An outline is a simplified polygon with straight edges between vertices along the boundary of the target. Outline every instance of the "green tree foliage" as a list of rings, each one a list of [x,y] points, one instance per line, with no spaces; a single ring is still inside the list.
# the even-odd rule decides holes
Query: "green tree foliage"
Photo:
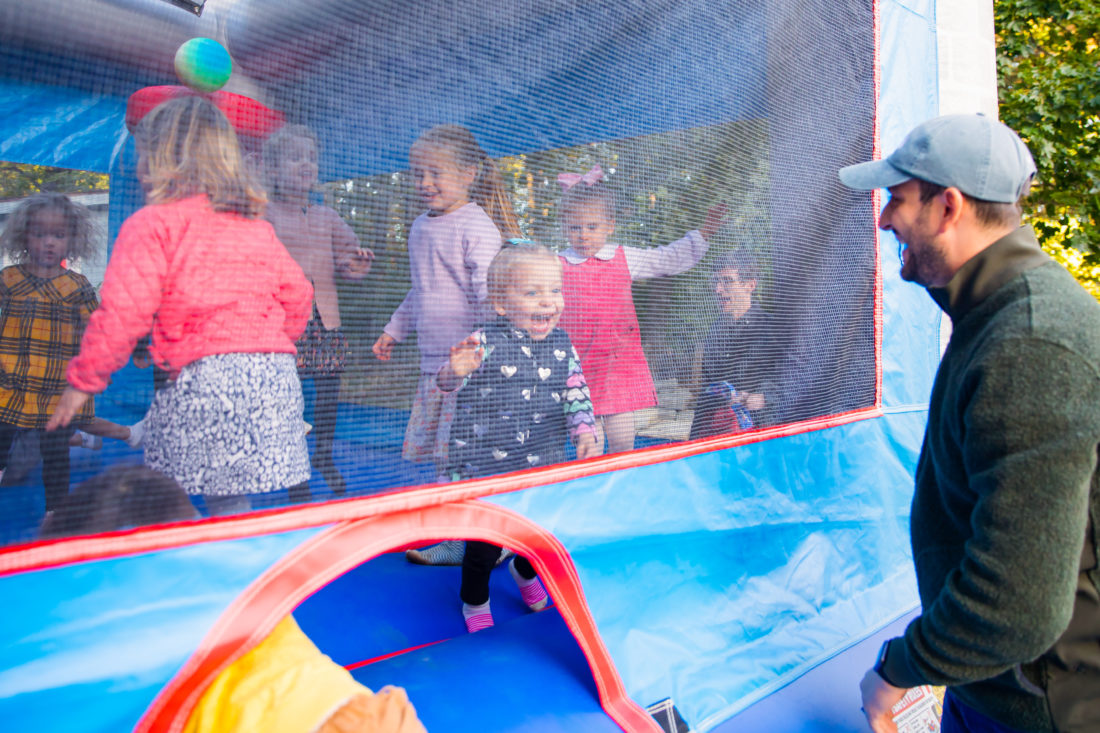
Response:
[[[1100,43],[1100,4],[1093,0],[998,0],[995,4],[998,76],[1001,120],[1019,132],[1035,156],[1038,173],[1024,212],[1035,229],[1045,249],[1071,270],[1087,289],[1100,299]]]
[[[636,246],[660,246],[676,240],[703,223],[707,209],[719,202],[728,205],[727,218],[701,266],[679,276],[635,283],[634,293],[646,351],[657,378],[679,375],[687,370],[691,350],[682,346],[704,332],[714,316],[707,278],[710,263],[730,248],[761,250],[769,240],[768,204],[769,180],[766,125],[759,121],[745,121],[509,156],[496,160],[525,235],[556,250],[565,247],[557,209],[562,195],[556,176],[562,172],[582,173],[598,163],[619,199],[615,241]],[[390,362],[379,362],[369,355],[369,347],[409,289],[407,235],[413,219],[423,211],[406,171],[326,184],[325,198],[355,230],[364,246],[372,248],[377,258],[366,281],[340,284],[343,325],[351,340],[358,364],[345,379],[351,386],[347,393],[373,395],[376,401],[401,407],[416,385],[399,386],[402,380],[417,374],[415,339],[402,343]],[[768,252],[760,251],[759,256],[767,269]]]

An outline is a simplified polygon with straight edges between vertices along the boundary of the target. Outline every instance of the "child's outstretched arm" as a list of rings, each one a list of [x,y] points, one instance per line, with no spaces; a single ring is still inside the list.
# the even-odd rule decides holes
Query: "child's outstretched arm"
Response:
[[[727,208],[724,204],[717,204],[709,210],[701,229],[690,232],[681,239],[667,245],[651,248],[623,247],[632,280],[638,280],[679,274],[692,268],[703,258],[709,246],[709,242],[717,232],[725,217]]]
[[[46,424],[45,429],[51,431],[61,427],[68,426],[73,418],[93,394],[78,390],[69,385],[63,392],[55,409]]]
[[[475,371],[481,366],[485,353],[483,333],[479,331],[472,334],[455,346],[451,347],[449,361],[442,366],[437,376],[437,384],[441,390],[449,392],[456,390],[467,376]]]
[[[347,280],[360,280],[368,274],[375,256],[370,249],[361,247],[358,237],[351,228],[339,215],[335,210],[329,209],[331,216],[332,244],[336,273]]]
[[[171,224],[162,217],[156,207],[146,207],[132,216],[122,225],[106,270],[101,291],[102,303],[91,315],[84,333],[79,354],[70,361],[66,369],[66,378],[70,385],[63,393],[56,411],[47,424],[47,430],[67,425],[91,394],[100,392],[107,387],[110,375],[126,363],[138,339],[149,331],[161,302],[169,258],[166,251],[175,238]]]
[[[372,347],[372,351],[378,360],[387,361],[391,358],[393,349],[396,343],[405,339],[412,330],[415,321],[418,302],[415,290],[410,290],[389,321]]]

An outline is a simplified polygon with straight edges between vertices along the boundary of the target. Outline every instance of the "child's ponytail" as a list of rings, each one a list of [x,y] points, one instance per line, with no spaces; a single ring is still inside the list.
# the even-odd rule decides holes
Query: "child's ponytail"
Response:
[[[432,127],[419,137],[417,144],[437,146],[450,150],[460,168],[475,167],[477,174],[469,192],[471,199],[481,207],[497,226],[504,239],[520,236],[519,226],[502,177],[495,163],[479,145],[471,132],[462,125],[447,124]]]
[[[494,222],[502,234],[502,238],[507,239],[521,236],[519,225],[501,175],[494,161],[482,151],[482,161],[478,168],[478,173],[470,192],[471,196]]]

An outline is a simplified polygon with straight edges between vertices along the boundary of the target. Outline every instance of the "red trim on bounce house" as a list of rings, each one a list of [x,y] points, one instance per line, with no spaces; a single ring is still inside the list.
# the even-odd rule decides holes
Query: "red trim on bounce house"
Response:
[[[881,408],[883,404],[883,368],[884,288],[881,238],[882,234],[877,225],[878,213],[881,209],[881,191],[876,189],[871,192],[872,204],[872,225],[875,269],[873,317],[875,386],[874,407]],[[873,72],[872,113],[872,160],[881,159],[879,100],[881,89],[881,1],[872,0],[872,15],[873,53],[872,68]]]
[[[328,501],[324,503],[255,511],[245,514],[63,539],[35,541],[0,549],[0,576],[74,563],[267,534],[312,528],[392,513],[424,509],[442,504],[495,495],[617,471],[687,458],[698,454],[825,429],[883,416],[880,407],[870,407],[783,426],[642,449],[512,473],[452,483],[407,487],[369,496]]]
[[[576,569],[563,545],[548,531],[518,514],[487,502],[466,501],[398,512],[342,523],[303,543],[262,574],[228,607],[174,678],[162,689],[134,729],[135,733],[180,733],[203,692],[220,672],[267,636],[280,620],[321,587],[360,564],[395,547],[462,536],[509,547],[530,560],[591,667],[602,709],[627,733],[661,731],[660,726],[628,695],[590,614]]]

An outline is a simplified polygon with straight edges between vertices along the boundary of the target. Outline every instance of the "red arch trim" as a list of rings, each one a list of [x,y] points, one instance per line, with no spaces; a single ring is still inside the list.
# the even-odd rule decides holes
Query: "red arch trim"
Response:
[[[194,654],[155,699],[135,728],[135,733],[179,733],[204,690],[222,670],[264,638],[282,618],[320,588],[356,566],[384,552],[417,543],[464,536],[510,547],[531,561],[590,665],[603,710],[627,733],[660,731],[660,727],[640,706],[630,700],[587,607],[577,572],[565,548],[547,531],[518,514],[487,502],[464,501],[364,518],[340,524],[308,540],[253,582],[220,617]]]

